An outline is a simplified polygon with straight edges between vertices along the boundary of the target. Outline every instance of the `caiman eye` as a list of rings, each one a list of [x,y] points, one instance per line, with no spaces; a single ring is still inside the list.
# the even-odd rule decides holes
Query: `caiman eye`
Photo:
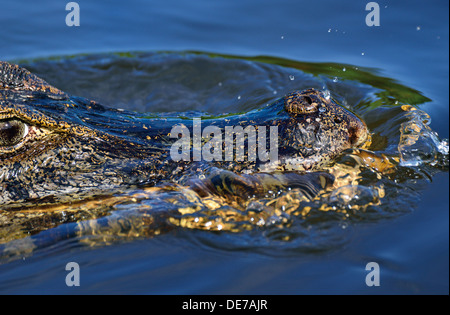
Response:
[[[14,119],[9,119],[7,120],[0,120],[0,147],[13,147],[21,143],[26,137],[28,133],[29,129],[28,125],[20,120]]]
[[[28,119],[23,119],[15,117],[5,117],[0,119],[0,162],[6,160],[20,160],[31,155],[36,156],[63,140],[65,135],[54,129],[49,128],[45,126],[35,124],[34,122],[28,122]]]

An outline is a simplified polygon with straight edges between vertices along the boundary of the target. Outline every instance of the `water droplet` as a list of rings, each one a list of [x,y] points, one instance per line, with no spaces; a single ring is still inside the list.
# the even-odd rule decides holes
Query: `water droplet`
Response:
[[[222,86],[222,82],[219,82],[218,85],[219,86],[221,87]]]
[[[241,98],[240,94],[237,98],[239,101]]]
[[[289,78],[292,82],[295,78],[295,76],[294,75],[290,75]]]
[[[421,26],[417,26],[416,29],[418,31],[422,30],[421,29]]]
[[[345,72],[346,70],[345,66],[342,70],[343,71]]]
[[[338,82],[338,78],[336,77],[334,77],[333,80],[333,82]]]
[[[366,54],[363,52],[360,54],[364,56]]]
[[[329,100],[331,96],[331,94],[329,90],[326,90],[322,93],[324,93],[324,96],[326,100]]]
[[[326,108],[324,107],[320,107],[319,110],[319,112],[323,112],[322,113],[326,111]]]
[[[273,92],[274,96],[275,95],[278,93],[275,89]]]
[[[331,29],[328,29],[328,33],[332,32],[331,31]]]
[[[281,36],[282,41],[284,38],[284,36]]]

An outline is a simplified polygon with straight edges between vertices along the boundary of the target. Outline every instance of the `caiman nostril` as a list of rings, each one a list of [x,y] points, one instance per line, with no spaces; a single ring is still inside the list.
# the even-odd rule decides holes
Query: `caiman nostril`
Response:
[[[356,148],[361,147],[366,143],[368,139],[368,133],[363,131],[368,129],[364,124],[361,128],[353,126],[349,128],[349,140],[351,145]]]
[[[354,145],[357,141],[358,139],[357,132],[356,128],[352,127],[350,127],[349,130],[349,139],[351,144]]]
[[[308,90],[303,92],[295,92],[290,94],[286,96],[286,102],[285,107],[286,111],[292,114],[308,114],[313,113],[318,111],[320,101],[314,93],[318,93],[314,90]]]

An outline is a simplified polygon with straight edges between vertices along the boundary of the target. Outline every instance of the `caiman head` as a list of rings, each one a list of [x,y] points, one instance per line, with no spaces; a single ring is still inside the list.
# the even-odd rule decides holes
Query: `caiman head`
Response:
[[[71,202],[102,194],[116,192],[134,185],[154,185],[161,180],[171,180],[182,165],[171,160],[170,147],[175,140],[169,136],[171,128],[182,120],[173,118],[149,118],[142,114],[107,108],[93,101],[69,95],[55,88],[23,68],[0,61],[0,210],[11,210],[38,205]],[[220,120],[232,125],[251,123],[256,116],[261,117],[260,124],[277,125],[279,129],[279,141],[281,169],[306,170],[316,170],[346,149],[359,146],[367,140],[368,132],[366,125],[356,116],[332,101],[321,92],[314,90],[307,90],[290,94],[267,108],[267,113],[263,109],[256,114],[237,115]],[[208,123],[216,124],[219,119],[213,119]]]
[[[21,208],[38,204],[64,203],[83,199],[90,196],[116,190],[124,185],[151,184],[162,176],[163,165],[168,162],[163,157],[166,151],[162,142],[154,141],[149,144],[143,136],[144,126],[138,125],[124,112],[106,108],[94,102],[82,98],[72,97],[52,86],[23,68],[0,61],[0,210],[12,208]]]
[[[310,170],[319,169],[341,154],[345,149],[356,148],[370,144],[370,135],[365,122],[352,112],[334,102],[332,98],[324,92],[313,89],[309,89],[301,92],[293,92],[282,99],[285,110],[292,120],[288,123],[280,124],[281,141],[282,145],[281,163],[286,170]]]

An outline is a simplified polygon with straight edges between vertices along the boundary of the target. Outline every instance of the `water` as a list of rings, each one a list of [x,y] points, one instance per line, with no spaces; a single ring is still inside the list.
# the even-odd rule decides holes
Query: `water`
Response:
[[[70,261],[77,261],[82,269],[82,286],[75,292],[98,293],[290,293],[448,293],[448,172],[440,172],[434,165],[420,166],[437,160],[447,147],[441,140],[448,137],[448,2],[431,2],[424,7],[418,0],[405,4],[381,2],[381,27],[371,29],[365,25],[365,4],[357,5],[352,2],[301,3],[286,1],[266,2],[242,1],[238,4],[229,2],[135,1],[112,1],[102,5],[79,1],[82,16],[80,28],[68,28],[64,23],[64,6],[45,1],[38,4],[26,2],[4,4],[0,13],[0,59],[20,62],[66,92],[99,100],[108,105],[140,111],[165,111],[168,99],[175,111],[202,110],[213,114],[246,110],[271,101],[294,89],[312,87],[330,89],[332,97],[359,113],[376,133],[375,151],[389,154],[397,150],[400,137],[409,135],[412,120],[422,131],[418,141],[408,147],[406,140],[401,147],[404,169],[389,180],[366,177],[363,187],[387,185],[385,203],[371,206],[362,214],[352,208],[359,205],[355,200],[350,206],[350,221],[319,215],[320,226],[313,215],[304,220],[294,215],[292,227],[256,229],[249,232],[227,233],[185,229],[176,229],[171,233],[88,249],[72,238],[56,241],[51,232],[34,235],[41,245],[32,253],[21,252],[0,266],[0,293],[71,293],[75,290],[64,285],[65,265]],[[180,51],[186,50],[216,53],[200,58],[162,57],[156,61],[153,54],[124,56],[119,62],[113,57],[98,54],[103,52]],[[373,289],[365,285],[365,265],[372,260],[381,265],[381,286]],[[336,192],[327,198],[329,204],[346,202]],[[408,111],[401,109],[401,104],[412,104],[427,113]],[[29,237],[8,245],[29,249]],[[132,78],[133,86],[123,90],[117,89],[126,77]],[[48,60],[50,56],[73,56],[84,52],[91,56]],[[117,69],[99,66],[100,62],[125,66]],[[414,145],[419,146],[422,157],[414,153]],[[158,75],[152,79],[144,75],[150,71]],[[358,193],[373,196],[373,191],[364,190]],[[139,65],[148,66],[139,72]],[[60,225],[55,232],[69,225]],[[172,67],[178,63],[186,68]],[[177,88],[165,89],[165,84]]]

